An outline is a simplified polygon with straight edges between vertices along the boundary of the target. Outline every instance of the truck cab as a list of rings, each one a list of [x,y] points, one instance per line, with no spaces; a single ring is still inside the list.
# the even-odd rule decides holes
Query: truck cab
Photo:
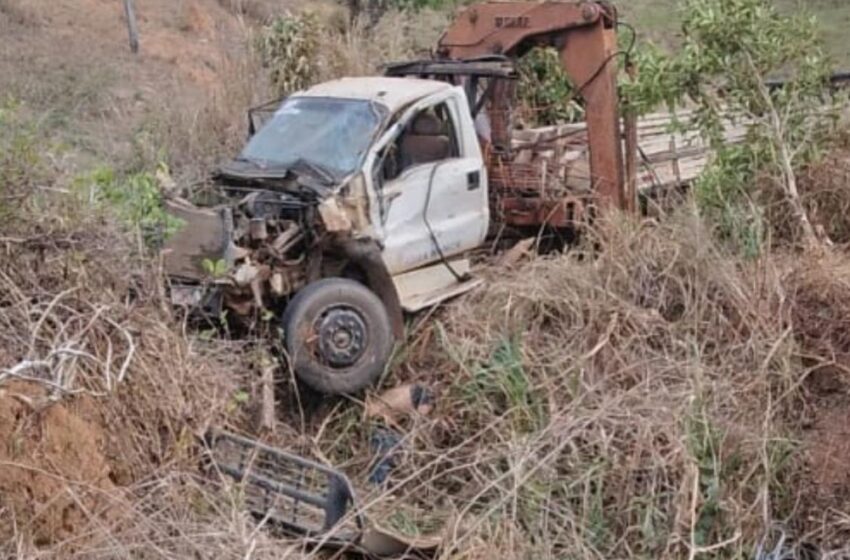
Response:
[[[369,385],[383,372],[395,342],[403,335],[402,313],[416,311],[475,287],[464,254],[484,242],[489,226],[487,171],[464,89],[440,81],[389,77],[336,79],[296,93],[277,104],[237,157],[221,166],[213,178],[214,202],[203,206],[181,199],[168,200],[168,209],[185,224],[164,246],[164,263],[171,282],[172,301],[183,306],[222,310],[247,325],[256,325],[260,317],[276,317],[288,363],[303,382],[324,393],[353,393]]]
[[[383,263],[391,275],[396,276],[457,255],[478,246],[486,237],[489,221],[486,171],[479,144],[463,90],[438,81],[394,78],[346,78],[319,85],[284,102],[281,112],[292,106],[332,102],[343,111],[367,111],[374,116],[368,132],[364,129],[357,132],[363,145],[354,158],[358,160],[347,179],[340,182],[336,195],[358,196],[366,200],[365,219],[358,220],[354,235],[368,237],[380,243]],[[316,141],[336,145],[355,145],[359,140],[345,136],[351,132],[329,130],[317,133]],[[276,116],[267,126],[280,125],[282,141],[286,138],[286,121]],[[362,182],[362,192],[354,188],[344,189],[353,182]],[[263,130],[248,145],[259,140]]]

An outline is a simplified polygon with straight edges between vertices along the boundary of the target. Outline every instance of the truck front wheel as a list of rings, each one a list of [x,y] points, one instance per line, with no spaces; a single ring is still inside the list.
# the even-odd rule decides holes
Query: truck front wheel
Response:
[[[286,308],[283,318],[284,340],[290,363],[298,377],[311,388],[326,394],[351,394],[370,386],[382,373],[390,357],[394,344],[389,316],[381,300],[365,286],[355,281],[339,278],[328,278],[310,284],[297,293]]]

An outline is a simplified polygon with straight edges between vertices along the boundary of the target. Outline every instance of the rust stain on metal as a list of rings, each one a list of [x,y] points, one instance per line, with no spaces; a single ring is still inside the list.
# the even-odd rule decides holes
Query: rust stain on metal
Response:
[[[593,23],[594,18],[599,20],[602,12],[598,10],[591,14],[591,20],[585,19],[586,9],[589,4],[545,2],[541,3],[523,2],[480,3],[469,10],[474,10],[475,17],[459,17],[440,40],[440,50],[450,58],[461,59],[501,52],[505,54],[513,53],[525,41],[536,35],[551,33],[561,33],[566,30]],[[497,44],[502,51],[496,50]]]

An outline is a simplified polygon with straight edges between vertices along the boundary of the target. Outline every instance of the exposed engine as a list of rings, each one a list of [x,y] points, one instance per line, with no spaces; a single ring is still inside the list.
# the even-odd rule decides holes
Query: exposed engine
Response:
[[[253,307],[263,309],[267,297],[280,298],[293,293],[306,283],[306,266],[307,252],[305,248],[309,241],[315,206],[287,193],[264,191],[254,191],[245,196],[234,208],[233,251],[233,273],[227,278],[228,284],[224,294],[224,305],[241,315],[248,315]]]
[[[220,298],[215,307],[223,306],[242,316],[249,315],[253,310],[266,308],[276,300],[290,295],[306,283],[308,248],[313,240],[313,226],[316,216],[316,203],[288,192],[263,190],[239,191],[234,197],[237,202],[211,208],[196,207],[184,201],[169,201],[169,211],[187,224],[166,244],[165,259],[166,270],[173,281],[172,298],[176,304],[198,306],[210,287]]]

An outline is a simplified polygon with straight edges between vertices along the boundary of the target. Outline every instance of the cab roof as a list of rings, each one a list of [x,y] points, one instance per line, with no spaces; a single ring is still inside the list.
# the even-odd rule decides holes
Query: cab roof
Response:
[[[347,77],[319,84],[297,94],[295,96],[310,97],[323,97],[365,100],[372,100],[386,106],[393,113],[423,98],[438,92],[450,89],[451,85],[441,81],[412,78],[388,77]]]

